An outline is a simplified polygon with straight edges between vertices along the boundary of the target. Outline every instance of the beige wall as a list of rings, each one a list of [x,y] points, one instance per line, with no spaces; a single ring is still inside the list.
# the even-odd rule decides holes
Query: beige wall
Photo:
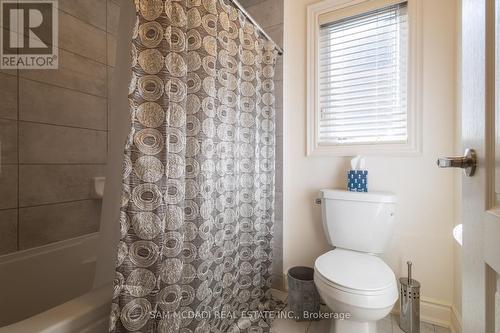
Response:
[[[402,263],[407,260],[413,260],[415,277],[422,282],[422,294],[426,299],[439,304],[450,305],[453,299],[453,272],[454,266],[452,229],[454,225],[454,201],[452,193],[455,183],[454,173],[436,168],[436,158],[454,151],[455,146],[456,96],[456,0],[418,0],[423,2],[423,154],[417,157],[367,157],[370,190],[392,191],[397,194],[399,202],[395,236],[384,258],[399,277],[402,271]],[[284,271],[295,265],[313,265],[316,257],[330,249],[323,232],[319,208],[312,202],[322,188],[345,188],[345,173],[348,167],[349,158],[321,157],[306,157],[306,10],[308,4],[318,2],[315,0],[285,1],[284,108],[286,112],[284,130]]]

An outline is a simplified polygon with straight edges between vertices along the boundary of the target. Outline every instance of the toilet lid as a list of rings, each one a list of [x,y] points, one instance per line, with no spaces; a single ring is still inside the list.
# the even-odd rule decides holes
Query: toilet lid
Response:
[[[345,288],[363,291],[379,291],[391,287],[395,281],[395,275],[388,265],[382,260],[376,256],[342,249],[335,249],[317,258],[315,265],[316,270],[325,278],[335,284]]]

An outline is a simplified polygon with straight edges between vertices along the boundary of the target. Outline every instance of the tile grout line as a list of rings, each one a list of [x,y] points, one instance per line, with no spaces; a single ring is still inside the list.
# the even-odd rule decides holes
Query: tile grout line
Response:
[[[55,87],[72,91],[100,98],[106,99],[106,96],[100,95],[99,95],[85,91],[80,90],[61,85],[56,84],[46,81],[25,76],[19,76],[20,79],[26,80]],[[68,70],[72,71],[69,69],[68,69]]]
[[[106,157],[110,156],[109,155],[109,119],[110,97],[110,92],[109,90],[110,82],[108,66],[109,53],[108,44],[108,37],[109,39],[108,32],[108,3],[106,0],[105,11],[105,26],[106,34],[105,57],[106,67],[105,78],[106,100],[106,134],[107,132],[106,139]],[[117,39],[115,35],[116,42],[115,47],[115,54],[116,56],[117,44]],[[116,58],[115,61],[116,63]],[[120,8],[121,11],[121,7]]]
[[[72,13],[68,12],[67,10],[60,7],[58,7],[58,10],[76,19],[82,23],[86,24],[103,32],[107,34],[108,33],[107,22],[107,15],[106,18],[105,23],[106,27],[104,29],[101,27],[100,27],[81,18]],[[107,10],[107,2],[106,4],[106,12]],[[119,5],[115,3],[115,5],[119,6]],[[110,33],[110,34],[114,36],[114,34]]]
[[[64,51],[83,58],[88,61],[92,62],[99,65],[106,65],[107,61],[105,60],[102,62],[96,59],[86,55],[78,53],[75,51],[70,50],[64,47],[62,47],[58,44],[57,48],[58,50],[62,50]],[[49,44],[47,45],[53,46],[55,46],[51,44]],[[37,70],[35,69],[28,69],[31,70]]]
[[[16,100],[17,116],[16,122],[17,140],[16,144],[17,150],[17,208],[16,206],[17,212],[17,216],[16,237],[17,235],[16,244],[16,252],[20,250],[20,212],[19,208],[20,204],[20,163],[19,165],[20,159],[20,128],[19,124],[20,112],[20,85],[19,70],[17,67],[16,71],[17,87],[17,102]]]
[[[41,80],[34,79],[30,77],[25,76],[21,76],[17,74],[12,74],[0,71],[0,75],[6,75],[24,80],[37,83],[46,85],[75,92],[95,97],[97,98],[106,99],[106,96],[98,95],[84,91],[56,84]],[[114,68],[114,66],[106,66],[109,67]]]
[[[85,127],[77,126],[73,125],[57,124],[46,122],[39,121],[25,120],[17,120],[2,118],[0,116],[0,120],[7,121],[16,121],[19,125],[19,123],[23,123],[34,124],[51,126],[62,127],[75,129],[79,129],[91,131],[102,132],[108,132],[108,130],[106,129],[100,129]]]
[[[20,163],[5,163],[2,165],[10,166],[14,165],[25,166],[105,166],[108,164],[105,162],[22,162]]]
[[[90,198],[80,199],[71,200],[63,201],[34,204],[25,206],[21,206],[10,208],[4,208],[0,209],[0,212],[4,211],[13,210],[17,210],[19,216],[19,211],[22,209],[39,208],[37,207],[55,206],[61,204],[68,204],[81,202],[90,201],[97,201],[100,199],[95,199],[88,197]]]
[[[95,201],[99,199],[90,198],[86,198],[84,199],[79,199],[64,201],[53,202],[36,204],[25,206],[20,206],[18,210],[25,209],[35,208],[49,206],[53,206],[61,204],[68,204],[80,202],[89,201]]]

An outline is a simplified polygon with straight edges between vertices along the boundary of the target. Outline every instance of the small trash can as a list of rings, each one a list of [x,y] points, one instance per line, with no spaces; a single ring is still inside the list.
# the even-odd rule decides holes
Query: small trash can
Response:
[[[320,304],[320,297],[314,282],[314,269],[309,267],[297,266],[288,270],[288,304],[290,309],[294,314],[296,321],[313,320],[319,320]]]

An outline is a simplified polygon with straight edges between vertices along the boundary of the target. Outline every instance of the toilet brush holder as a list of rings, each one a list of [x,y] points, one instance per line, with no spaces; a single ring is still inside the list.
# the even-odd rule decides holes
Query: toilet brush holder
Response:
[[[416,280],[412,279],[412,263],[407,261],[408,269],[408,278],[399,278],[400,286],[400,318],[399,325],[402,330],[407,333],[420,333],[420,283]]]

